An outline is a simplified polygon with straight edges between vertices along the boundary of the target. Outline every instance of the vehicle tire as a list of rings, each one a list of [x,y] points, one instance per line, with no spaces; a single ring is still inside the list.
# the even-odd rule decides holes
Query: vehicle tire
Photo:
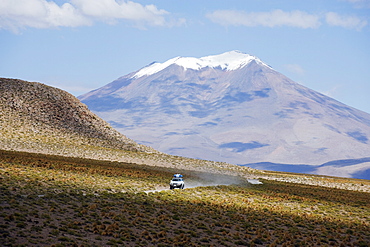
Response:
[[[181,189],[184,189],[184,183],[181,187]]]

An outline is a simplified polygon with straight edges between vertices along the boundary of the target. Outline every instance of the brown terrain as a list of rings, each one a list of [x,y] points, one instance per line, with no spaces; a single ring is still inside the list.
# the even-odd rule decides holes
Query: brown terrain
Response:
[[[36,150],[43,152],[43,147],[37,147],[36,143],[48,145],[57,145],[61,143],[75,145],[75,144],[96,146],[106,148],[110,148],[134,151],[139,151],[152,150],[149,148],[138,144],[116,131],[103,120],[87,109],[88,108],[72,95],[62,90],[39,83],[22,81],[21,80],[0,78],[0,105],[1,113],[0,118],[3,135],[1,141],[4,143],[12,139],[12,143],[8,143],[9,148],[16,148],[11,145],[25,145],[31,140],[36,144],[31,146]],[[16,139],[18,143],[13,143]]]

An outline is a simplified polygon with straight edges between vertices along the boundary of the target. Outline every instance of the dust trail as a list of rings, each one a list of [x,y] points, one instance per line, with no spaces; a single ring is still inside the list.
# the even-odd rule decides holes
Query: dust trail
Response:
[[[245,184],[246,180],[243,178],[236,176],[218,174],[210,173],[197,173],[195,174],[191,174],[190,178],[189,176],[189,181],[186,181],[185,187],[187,188],[191,188],[203,186],[209,186],[228,185],[232,185]]]
[[[253,184],[264,184],[262,182],[257,179],[247,179],[248,183]]]
[[[185,189],[190,188],[203,187],[208,186],[229,185],[233,185],[248,184],[246,183],[250,182],[243,178],[235,176],[218,174],[208,173],[190,172],[192,173],[183,173],[184,177],[185,185]],[[143,191],[146,193],[157,192],[169,190],[169,184],[167,189],[162,189]]]

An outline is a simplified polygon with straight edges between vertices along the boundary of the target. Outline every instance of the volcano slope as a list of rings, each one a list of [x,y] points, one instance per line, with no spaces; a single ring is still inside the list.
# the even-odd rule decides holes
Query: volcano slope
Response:
[[[262,179],[263,185],[252,185],[245,183],[241,177],[221,176],[238,182],[234,185],[207,186],[178,190],[168,190],[152,193],[145,193],[146,190],[168,187],[169,180],[174,172],[180,172],[184,174],[185,179],[195,182],[205,180],[207,174],[185,170],[124,163],[5,151],[0,151],[0,234],[3,246],[368,246],[370,239],[370,193],[366,192]],[[370,190],[369,180],[347,179],[308,175],[304,178],[313,181],[323,181],[345,187],[356,185],[358,190]],[[274,175],[284,177],[288,182],[303,175],[279,173]],[[218,180],[218,176],[213,176],[211,180]]]
[[[370,149],[370,114],[360,111],[293,81],[270,67],[257,58],[237,51],[232,51],[218,55],[199,58],[187,57],[178,57],[162,63],[154,63],[132,73],[126,75],[102,87],[80,96],[80,100],[89,106],[92,111],[110,123],[118,130],[138,142],[169,154],[202,159],[221,161],[233,164],[244,165],[257,169],[298,172],[369,179],[370,163],[362,158],[369,159]]]

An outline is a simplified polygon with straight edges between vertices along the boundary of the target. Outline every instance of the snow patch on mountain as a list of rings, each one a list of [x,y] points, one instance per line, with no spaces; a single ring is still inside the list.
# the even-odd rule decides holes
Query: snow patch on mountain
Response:
[[[261,60],[254,56],[237,51],[231,51],[218,55],[208,56],[199,58],[189,57],[176,57],[169,60],[163,63],[153,63],[149,66],[145,67],[132,76],[132,78],[138,78],[144,76],[148,76],[156,73],[163,70],[171,65],[175,64],[183,67],[186,71],[187,69],[198,70],[207,67],[215,68],[219,67],[223,70],[235,70],[243,67],[250,63],[251,61],[255,61],[260,64],[267,66]]]

